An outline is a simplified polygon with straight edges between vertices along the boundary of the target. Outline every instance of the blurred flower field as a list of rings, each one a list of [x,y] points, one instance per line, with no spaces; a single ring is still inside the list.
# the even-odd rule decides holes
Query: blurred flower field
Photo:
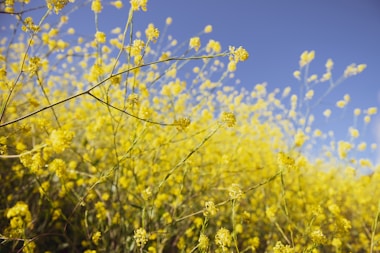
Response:
[[[147,0],[113,1],[94,0],[83,3],[65,0],[48,0],[39,8],[27,1],[0,1],[1,15],[13,15],[13,22],[0,42],[0,252],[244,252],[380,252],[380,231],[378,227],[380,211],[380,171],[365,155],[366,150],[376,150],[376,144],[361,142],[359,126],[347,126],[351,137],[347,140],[335,140],[332,133],[314,127],[313,105],[317,105],[346,79],[365,71],[366,64],[351,64],[335,79],[332,59],[327,60],[324,73],[313,73],[314,50],[301,53],[298,70],[293,73],[302,90],[272,89],[267,83],[258,84],[251,90],[239,89],[225,83],[233,83],[235,70],[249,58],[249,52],[239,45],[226,47],[216,40],[206,40],[202,36],[213,32],[210,24],[197,35],[189,35],[188,41],[181,42],[166,34],[173,20],[167,17],[165,28],[151,24],[142,31],[133,30],[134,13],[149,11]],[[90,8],[95,18],[96,33],[89,37],[76,34],[76,24],[70,22],[70,13],[81,8]],[[116,24],[111,32],[102,31],[99,25],[106,17],[101,15],[104,8],[129,9],[125,24]],[[355,108],[355,121],[368,125],[378,108]],[[320,82],[327,82],[329,89],[319,97],[314,91]],[[342,109],[351,101],[348,93],[335,105]],[[323,112],[325,118],[331,117],[331,109]],[[41,16],[33,14],[37,9],[46,13]],[[364,175],[357,173],[363,169],[372,172]]]

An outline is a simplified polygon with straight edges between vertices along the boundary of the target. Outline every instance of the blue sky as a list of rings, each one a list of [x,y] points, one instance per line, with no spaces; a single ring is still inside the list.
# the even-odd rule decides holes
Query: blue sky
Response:
[[[338,78],[343,72],[346,66],[352,63],[367,63],[367,69],[359,75],[348,79],[331,93],[317,109],[319,113],[328,107],[333,110],[332,118],[328,123],[327,129],[333,129],[341,139],[347,136],[347,129],[352,123],[352,110],[357,107],[364,109],[373,106],[380,106],[380,0],[374,0],[267,0],[149,0],[148,5],[148,12],[136,12],[134,24],[142,30],[151,22],[161,29],[164,25],[166,17],[173,17],[173,22],[168,32],[180,42],[185,41],[202,30],[208,24],[213,25],[213,31],[209,37],[219,41],[225,49],[230,45],[242,46],[250,52],[249,61],[239,64],[236,75],[241,81],[240,86],[251,90],[256,83],[268,82],[268,90],[291,86],[293,91],[298,91],[300,84],[291,74],[297,69],[300,54],[305,50],[315,50],[316,56],[310,71],[323,75],[325,61],[331,57],[334,61],[333,77]],[[82,33],[93,34],[95,30],[92,12],[88,9],[75,13],[70,21]],[[117,26],[123,27],[127,17],[129,5],[125,0],[125,16],[108,11],[109,7],[102,13],[100,29],[105,30]],[[380,124],[375,124],[376,120],[380,122],[379,116],[371,124],[365,137],[369,143],[376,141],[380,144],[380,136],[375,136]],[[347,93],[351,95],[351,101],[344,116],[334,103]],[[322,91],[328,84],[322,83],[315,87]],[[325,121],[320,121],[318,127],[326,127]]]
[[[316,57],[309,70],[318,74],[323,74],[325,62],[329,57],[334,60],[333,76],[337,79],[343,72],[347,65],[364,63],[368,65],[366,70],[361,74],[348,79],[334,90],[316,110],[320,113],[329,107],[334,111],[327,125],[325,121],[316,121],[316,126],[327,129],[332,129],[336,132],[337,140],[347,137],[347,128],[353,123],[352,111],[358,107],[364,109],[373,106],[380,106],[380,0],[320,0],[316,1],[296,0],[279,1],[269,0],[249,0],[231,1],[209,0],[161,0],[149,2],[147,13],[139,13],[136,18],[136,22],[146,23],[153,22],[159,26],[164,24],[165,18],[169,16],[173,18],[173,23],[170,27],[169,33],[180,41],[185,40],[196,34],[209,24],[213,26],[212,38],[221,42],[222,46],[226,47],[230,45],[243,46],[251,53],[249,60],[239,65],[235,76],[241,80],[240,86],[250,89],[257,83],[267,82],[269,91],[279,87],[291,86],[293,91],[298,91],[300,84],[292,75],[293,71],[297,69],[300,54],[305,50],[315,50]],[[380,141],[376,134],[380,129],[375,122],[378,117],[371,124],[363,137],[370,143]],[[351,95],[351,100],[345,112],[335,107],[335,102],[347,93]],[[321,91],[328,87],[328,83],[320,83],[315,87]],[[377,160],[373,153],[371,158]]]

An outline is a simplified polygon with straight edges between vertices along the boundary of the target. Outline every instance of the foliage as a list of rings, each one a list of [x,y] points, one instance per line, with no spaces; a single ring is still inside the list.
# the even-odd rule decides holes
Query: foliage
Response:
[[[0,72],[1,105],[0,136],[0,179],[2,183],[0,205],[0,252],[19,252],[315,252],[380,252],[378,221],[380,211],[379,194],[380,172],[366,159],[353,157],[355,149],[362,151],[367,148],[366,143],[358,143],[359,129],[355,126],[350,127],[351,139],[332,142],[322,146],[331,135],[313,127],[312,101],[317,104],[345,79],[364,70],[365,64],[349,65],[341,77],[334,82],[332,74],[333,61],[329,58],[322,78],[308,72],[315,55],[314,51],[305,51],[300,58],[300,69],[293,73],[302,85],[300,96],[293,94],[290,88],[268,92],[266,84],[257,84],[252,91],[239,90],[227,84],[233,81],[235,68],[250,56],[244,48],[231,46],[223,52],[220,42],[211,39],[204,45],[204,35],[213,31],[210,25],[180,46],[170,35],[165,41],[165,31],[172,21],[168,17],[163,34],[151,23],[143,33],[133,31],[133,16],[148,9],[146,0],[131,0],[124,30],[117,27],[109,33],[100,31],[104,8],[124,9],[122,1],[109,2],[94,0],[85,5],[65,1],[48,0],[44,6],[32,6],[26,1],[1,1],[2,15],[13,15],[14,21],[1,41]],[[90,38],[79,35],[69,21],[70,13],[90,7],[95,17],[96,33]],[[377,108],[356,109],[353,116],[357,119],[362,116],[366,125]],[[328,82],[330,88],[318,98],[314,98],[317,82]],[[373,173],[358,177],[355,171],[369,167]],[[344,108],[350,99],[347,94],[336,106]],[[33,14],[33,10],[45,11],[42,15]],[[323,113],[328,118],[332,112],[327,110]]]

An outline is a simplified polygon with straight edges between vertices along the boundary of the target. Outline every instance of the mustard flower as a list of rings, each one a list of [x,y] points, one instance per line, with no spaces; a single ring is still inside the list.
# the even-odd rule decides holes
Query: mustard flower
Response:
[[[323,74],[322,78],[319,80],[322,82],[326,82],[324,81],[330,80],[332,75],[331,72],[325,72],[327,73]]]
[[[171,17],[167,17],[166,19],[166,23],[165,21],[166,25],[171,25],[172,23],[172,18]]]
[[[305,94],[305,98],[308,100],[311,100],[313,98],[314,94],[314,90],[310,90]]]
[[[148,0],[130,0],[131,7],[133,11],[137,11],[141,8],[143,11],[147,11],[147,4]]]
[[[295,167],[295,160],[291,157],[282,152],[279,152],[277,155],[277,161],[280,168],[285,169],[294,169]]]
[[[94,233],[92,237],[93,238],[91,238],[95,245],[98,245],[99,241],[101,237],[101,233],[102,232],[98,231]]]
[[[95,38],[98,43],[104,44],[106,41],[106,36],[104,32],[98,31],[97,31],[95,35]]]
[[[47,0],[47,7],[50,9],[54,9],[55,13],[58,14],[59,12],[60,11],[68,4],[69,0]]]
[[[325,65],[327,72],[331,72],[332,69],[334,64],[333,60],[329,58],[326,63]]]
[[[301,77],[301,72],[298,70],[297,70],[293,72],[293,75],[296,79],[301,80],[300,75]]]
[[[221,49],[221,47],[220,43],[216,41],[211,39],[206,46],[206,52],[208,53],[212,52],[211,51],[216,53],[220,53]]]
[[[91,10],[96,13],[100,13],[101,12],[103,7],[102,6],[101,0],[94,0],[92,1]]]
[[[70,146],[72,140],[74,135],[73,132],[59,129],[61,130],[53,130],[50,135],[49,140],[47,141],[49,145],[53,148],[54,152],[59,153],[63,152],[64,150]]]
[[[217,214],[218,209],[216,207],[214,202],[212,201],[206,201],[205,204],[205,208],[203,212],[203,215],[207,217],[210,217],[215,216],[216,212]]]
[[[175,124],[178,131],[182,131],[184,130],[190,125],[191,121],[189,118],[185,117],[177,119],[174,121],[174,125]]]
[[[236,122],[236,118],[234,114],[230,112],[223,112],[221,116],[222,120],[223,123],[226,124],[227,127],[231,127],[235,126]]]
[[[147,242],[148,242],[149,238],[147,233],[145,229],[143,228],[138,228],[138,229],[134,231],[134,238],[136,242],[137,246],[142,247],[144,247]]]
[[[201,46],[200,38],[198,37],[195,37],[191,38],[189,42],[189,46],[190,48],[194,48],[196,52],[197,51],[198,51]]]
[[[352,149],[352,144],[348,142],[343,141],[339,141],[338,144],[338,154],[341,159],[343,159],[347,157],[347,153]]]
[[[207,251],[207,250],[209,246],[209,239],[205,234],[201,233],[198,240],[198,248],[203,251]]]
[[[154,24],[150,23],[145,31],[146,36],[148,40],[148,41],[152,41],[155,42],[159,36],[160,33],[159,32],[158,28],[155,27]]]
[[[316,74],[314,74],[310,76],[307,80],[308,84],[309,83],[316,81],[318,77]]]
[[[29,67],[28,69],[30,76],[36,75],[40,69],[42,65],[41,62],[40,58],[38,57],[31,57],[29,60]]]
[[[274,247],[273,248],[273,253],[293,253],[296,251],[293,248],[288,245],[286,245],[286,246],[281,243],[283,242],[278,241]]]
[[[123,2],[119,0],[117,1],[115,1],[111,2],[112,5],[118,9],[121,9],[123,6]]]
[[[326,109],[323,113],[323,115],[327,118],[329,118],[331,115],[332,111],[330,109]]]
[[[308,64],[314,59],[315,55],[315,51],[305,51],[301,54],[299,64],[301,68]]]
[[[228,64],[227,68],[229,72],[233,72],[236,71],[236,62],[234,61],[230,61]]]
[[[366,112],[367,112],[368,115],[373,115],[377,113],[377,108],[375,107],[371,107],[369,108],[368,108]]]
[[[350,126],[349,130],[351,137],[356,138],[360,137],[359,136],[359,130],[355,128],[351,127]]]
[[[232,237],[229,230],[225,228],[222,228],[218,230],[215,236],[215,241],[216,245],[220,247],[223,251],[226,248],[230,247],[232,239]]]
[[[237,184],[232,184],[229,188],[229,195],[231,199],[237,200],[241,198],[243,194],[243,193],[239,185]]]
[[[236,47],[230,46],[229,49],[230,56],[229,60],[232,61],[236,62],[243,61],[247,60],[249,56],[249,53],[242,47],[241,46],[237,49],[234,48]]]
[[[204,32],[205,33],[211,33],[212,31],[212,26],[211,25],[207,25],[206,27],[205,25]]]
[[[317,229],[315,230],[310,233],[310,237],[312,241],[316,244],[322,244],[326,243],[326,239],[327,240],[325,236],[321,230],[319,229]]]
[[[336,102],[336,106],[340,108],[344,108],[346,106],[347,102],[344,100],[340,100]]]

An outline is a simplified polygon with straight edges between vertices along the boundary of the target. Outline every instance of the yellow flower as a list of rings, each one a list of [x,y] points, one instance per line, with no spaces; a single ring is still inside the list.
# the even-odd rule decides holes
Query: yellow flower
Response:
[[[149,41],[153,41],[155,42],[159,36],[159,34],[160,34],[158,29],[151,23],[150,23],[145,31],[146,36],[148,40]]]
[[[338,102],[337,100],[336,106],[340,108],[344,108],[345,107],[347,102],[343,100],[339,100]]]
[[[247,60],[249,56],[249,53],[242,47],[241,46],[237,49],[234,48],[236,47],[231,46],[229,47],[230,59],[228,60],[236,62],[243,61]]]
[[[198,241],[198,248],[203,251],[207,251],[207,250],[209,246],[209,239],[205,234],[201,233],[199,238]]]
[[[94,0],[92,1],[91,10],[94,11],[95,13],[99,13],[101,12],[103,7],[102,6],[101,0]]]
[[[230,112],[223,112],[222,115],[222,122],[228,126],[226,127],[231,127],[235,126],[236,122],[236,118],[234,114]]]
[[[53,9],[53,7],[55,12],[57,15],[60,10],[61,10],[68,4],[69,0],[47,0],[47,6],[49,9]]]
[[[231,245],[232,238],[229,230],[225,229],[226,228],[222,228],[218,230],[217,233],[215,237],[215,241],[216,245],[220,247],[223,250]]]
[[[203,215],[207,217],[211,217],[215,215],[217,213],[218,209],[216,207],[214,202],[212,201],[206,201],[205,204],[205,208],[203,212]]]
[[[204,33],[208,33],[212,32],[212,26],[211,25],[207,25],[204,29]]]
[[[315,55],[315,51],[309,51],[311,52],[305,51],[301,54],[299,64],[301,68],[308,64],[314,59]]]
[[[194,48],[196,52],[197,51],[198,51],[201,46],[200,38],[198,37],[194,37],[190,39],[189,46],[190,48]]]
[[[138,228],[138,229],[134,231],[134,238],[136,242],[137,246],[142,247],[147,243],[149,238],[147,233],[145,229],[143,228]]]
[[[95,38],[98,43],[104,44],[106,41],[106,36],[104,32],[97,31],[95,35]]]
[[[166,25],[168,25],[172,24],[172,18],[171,17],[167,17],[166,20]]]
[[[147,11],[147,4],[148,0],[130,0],[131,7],[133,11],[137,11],[141,8],[143,11]]]
[[[369,115],[373,115],[377,113],[377,108],[375,107],[371,107],[367,109],[367,114]]]
[[[327,72],[330,72],[332,69],[334,64],[332,59],[328,59],[325,65]]]
[[[207,45],[206,48],[206,52],[208,52],[208,53],[212,51],[216,53],[219,53],[221,51],[221,47],[220,43],[214,40],[210,40]]]
[[[110,3],[118,9],[121,9],[123,6],[123,2],[119,0],[117,1],[112,2]]]
[[[311,100],[312,99],[314,94],[314,90],[310,90],[306,93],[305,97],[307,100]]]
[[[298,70],[297,70],[293,72],[293,76],[297,79],[300,80],[301,78],[300,79],[301,72]]]
[[[326,109],[323,113],[323,115],[327,118],[329,118],[331,115],[332,111],[330,109]]]
[[[98,245],[98,243],[101,237],[101,232],[98,231],[94,233],[92,237],[92,241],[93,241],[95,245]]]

